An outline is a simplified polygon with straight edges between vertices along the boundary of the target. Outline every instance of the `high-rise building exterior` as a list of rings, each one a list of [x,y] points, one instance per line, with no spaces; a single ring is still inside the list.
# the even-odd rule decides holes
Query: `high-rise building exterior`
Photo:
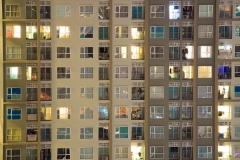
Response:
[[[0,114],[0,160],[127,160],[202,160],[206,159],[217,160],[238,160],[240,156],[240,0],[93,0],[3,0],[0,4]]]

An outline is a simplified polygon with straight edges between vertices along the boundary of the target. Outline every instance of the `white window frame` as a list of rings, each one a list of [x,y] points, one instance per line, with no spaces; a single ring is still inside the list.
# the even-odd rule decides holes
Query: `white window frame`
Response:
[[[129,118],[129,107],[127,106],[115,106],[114,109],[114,117],[118,119],[125,119]],[[121,112],[122,108],[125,108],[126,113],[124,114],[126,114],[125,117],[121,117]]]
[[[198,98],[212,98],[212,90],[212,86],[198,86]],[[205,93],[201,93],[199,92],[200,88],[204,88],[202,87],[206,87],[206,92]],[[201,96],[201,94],[205,94],[208,96]],[[210,89],[211,91],[207,91]]]
[[[93,79],[94,74],[92,73],[94,73],[93,68],[94,67],[81,67],[80,70],[80,79]],[[91,71],[93,72],[88,72]]]
[[[114,58],[120,58],[118,59],[122,58],[123,59],[128,58],[128,47],[126,46],[116,46],[115,49],[115,54]]]
[[[6,26],[6,38],[21,38],[21,26],[17,25],[13,25],[9,26]],[[11,36],[10,37],[7,35],[11,34]],[[15,32],[15,28],[19,28],[16,30]]]
[[[94,27],[92,26],[80,26],[80,33],[79,38],[82,39],[89,39],[94,38]],[[86,35],[92,35],[92,37],[86,37]],[[83,34],[83,38],[82,36]]]
[[[164,126],[150,126],[150,139],[160,139],[164,138]]]
[[[94,131],[93,127],[83,127],[81,128],[80,129],[80,139],[93,139],[94,137]],[[92,132],[92,136],[90,132],[89,136],[86,129],[90,129]]]
[[[240,106],[234,106],[234,118],[240,118]]]
[[[71,137],[71,128],[67,127],[61,127],[57,128],[57,138],[59,140],[70,139]],[[59,138],[58,137],[59,136],[64,136],[64,138],[63,139]],[[59,131],[59,129],[63,130],[65,131]],[[69,133],[66,132],[69,130]],[[69,139],[68,137],[69,135]]]
[[[92,107],[80,107],[80,119],[93,119],[94,113],[94,108]],[[93,112],[88,112],[88,111],[92,111]]]
[[[165,33],[165,26],[150,26],[150,38],[163,38],[165,37],[164,31]],[[156,28],[158,27],[162,27],[163,28],[163,32],[156,32]],[[156,35],[158,34],[163,34],[163,36],[161,37],[157,37]],[[154,30],[152,33],[152,28],[154,28]],[[153,34],[153,37],[152,36]]]
[[[59,157],[66,157],[63,159],[66,160],[70,160],[71,158],[70,159],[71,153],[71,152],[70,148],[57,148],[57,157],[61,156]],[[58,149],[64,149],[65,150],[63,154],[59,154],[58,151]],[[69,150],[69,154],[68,155],[67,150]],[[68,157],[69,157],[69,159],[65,158]],[[58,160],[60,160],[59,158]]]
[[[8,17],[21,17],[21,5],[19,4],[6,4],[5,7],[5,16]],[[16,11],[18,10],[13,11],[12,8],[14,6],[15,6],[20,10]],[[8,6],[10,10],[7,10]]]
[[[56,26],[57,34],[57,38],[61,38],[59,39],[64,38],[70,38],[70,26]]]
[[[127,5],[117,5],[119,6],[115,6],[115,18],[128,18],[128,14],[129,8]],[[122,10],[122,7],[124,7],[124,10]],[[127,13],[126,11],[127,8]]]
[[[69,47],[57,47],[57,58],[70,58],[71,52],[71,48]],[[62,51],[62,53],[59,52],[60,48]],[[69,53],[68,51],[69,49]]]
[[[115,69],[115,78],[119,78],[120,79],[124,78],[128,78],[128,72],[129,67],[127,66],[116,66]],[[127,72],[125,72],[126,70]]]
[[[57,79],[70,79],[71,75],[71,68],[69,67],[57,67]],[[59,71],[60,68],[65,69],[65,72],[61,73]],[[59,75],[63,75],[63,77],[61,76]]]
[[[58,90],[57,93],[57,99],[70,99],[71,92],[71,88],[69,87],[57,87],[57,90],[65,89],[65,93],[58,93]]]
[[[81,147],[80,150],[80,159],[93,159],[94,157],[94,151],[93,147],[84,147],[86,148]],[[90,152],[89,150],[90,148]]]
[[[214,47],[210,46],[198,46],[198,58],[212,58],[212,53],[213,55],[212,51],[213,53],[212,48]]]
[[[153,119],[163,119],[164,117],[164,106],[150,106],[150,118]],[[158,110],[163,110],[160,112],[156,111]],[[160,118],[155,118],[158,116]]]
[[[8,99],[6,100],[21,100],[22,99],[22,88],[18,87],[8,87],[7,90],[7,97],[10,96],[11,96],[11,99],[6,98]],[[19,94],[13,93],[12,89],[14,88],[16,88],[20,89],[21,93],[21,94]],[[8,89],[11,89],[11,94],[8,94]]]
[[[71,108],[67,107],[59,107],[57,108],[57,112],[56,116],[57,114],[57,119],[62,120],[70,119],[71,113]],[[60,113],[63,112],[65,113]]]
[[[213,17],[213,5],[199,5],[199,18],[206,18],[207,17],[208,18]],[[200,8],[203,7],[207,7],[207,11],[204,11]]]
[[[128,154],[129,150],[128,152],[129,149],[128,146],[117,146],[119,147],[114,147],[114,151],[115,159],[128,159],[129,155]],[[126,151],[127,151],[127,153],[123,152]]]
[[[22,74],[21,71],[22,71],[21,67],[13,66],[9,67],[7,67],[7,69],[6,74],[8,75],[6,75],[7,79],[11,80],[20,79],[22,78]],[[17,74],[13,72],[15,71],[13,69],[17,70]],[[15,78],[11,78],[12,76],[17,77]]]
[[[6,59],[21,59],[21,46],[6,46]],[[18,48],[19,52],[20,53],[14,52],[14,48]]]
[[[240,126],[238,125],[239,126],[234,126],[234,138],[236,139],[240,139]]]
[[[115,26],[115,38],[128,38],[129,32],[128,34],[129,30],[129,27],[127,26]],[[120,31],[121,29],[121,33]]]
[[[92,87],[80,87],[80,98],[83,99],[93,99],[94,88]]]
[[[212,126],[198,126],[198,138],[212,138],[213,131],[212,130]],[[205,129],[204,133],[201,132],[201,129]]]
[[[213,38],[213,25],[198,25],[198,38]],[[202,28],[202,29],[199,28],[203,27]]]
[[[150,46],[150,58],[153,59],[163,59],[164,57],[164,46]],[[158,47],[160,52],[157,52],[157,49]]]
[[[212,66],[198,66],[198,78],[212,78]]]
[[[234,55],[235,58],[240,58],[240,45],[235,45],[234,48],[235,53],[234,51],[235,54]],[[237,47],[239,51],[236,51],[236,47]]]
[[[94,6],[88,5],[80,5],[79,8],[79,14],[80,18],[93,18],[94,16]],[[89,7],[93,7],[91,9],[93,10],[91,11],[86,11],[88,7],[91,8]]]
[[[212,106],[198,106],[198,118],[208,118],[212,118]],[[201,116],[203,115],[199,113],[203,113],[207,115],[205,117]]]
[[[57,5],[56,8],[56,17],[59,18],[63,18],[70,17],[70,5]],[[64,11],[60,11],[57,9],[61,9],[58,7],[64,8]]]
[[[90,47],[84,46],[86,47],[80,47],[80,59],[93,58],[94,56],[94,47]],[[90,53],[90,49],[92,49],[92,53]]]
[[[21,128],[7,128],[6,133],[7,133],[6,136],[6,140],[9,141],[21,141],[21,137],[22,139],[21,135],[22,136],[21,130],[22,132]],[[13,130],[19,130],[17,131],[21,134],[19,135],[13,135]],[[8,132],[10,129],[10,134],[8,134]],[[17,140],[14,139],[17,138]],[[13,138],[14,137],[16,138]]]
[[[198,146],[198,158],[212,158],[212,146],[202,146]],[[201,147],[206,147],[207,152],[205,153],[200,153],[200,151]],[[205,155],[206,153],[207,157],[202,157],[201,154],[204,154]],[[209,149],[211,149],[211,152],[208,152]],[[210,154],[210,155],[209,156],[209,154]]]
[[[163,99],[164,97],[164,86],[150,86],[150,99]],[[160,90],[162,91],[157,92],[156,89]]]
[[[150,78],[153,79],[163,79],[164,77],[164,66],[150,66]]]
[[[150,146],[150,159],[164,159],[164,146]],[[157,149],[160,150],[162,150],[162,152],[158,152]]]
[[[19,159],[20,160],[21,158],[21,149],[19,148],[13,148],[11,149],[6,149],[6,159],[12,159],[10,160],[15,159]],[[18,150],[19,151],[19,155],[13,155],[13,150],[16,150],[14,151]],[[10,152],[10,155],[7,153]],[[16,153],[15,151],[14,153]]]
[[[150,8],[150,18],[165,18],[165,6],[163,5],[151,5]],[[160,7],[160,11],[158,10]],[[163,12],[162,10],[163,8]]]

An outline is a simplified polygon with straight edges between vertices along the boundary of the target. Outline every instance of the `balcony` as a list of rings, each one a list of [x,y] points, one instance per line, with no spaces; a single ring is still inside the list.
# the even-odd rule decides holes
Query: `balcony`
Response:
[[[135,67],[132,68],[131,80],[144,80],[144,69]]]
[[[182,127],[182,140],[191,140],[192,138],[192,133],[193,131],[191,126],[186,126],[188,127]]]
[[[218,128],[218,138],[221,139],[231,139],[231,126],[230,125],[232,124],[225,122],[217,122],[219,123]]]
[[[38,117],[38,115],[36,114],[27,114],[27,120],[30,121],[37,121]]]
[[[179,87],[175,87],[169,86],[169,100],[176,100],[180,99],[180,90],[179,92],[180,88]]]
[[[105,127],[99,127],[98,131],[99,133],[99,140],[109,140],[108,130],[108,126],[103,126]]]
[[[99,47],[99,60],[109,60],[109,48],[107,47]]]
[[[99,87],[99,100],[109,100],[108,88],[106,87]]]
[[[183,19],[194,19],[194,6],[183,6]]]
[[[240,158],[239,151],[240,150],[236,147],[237,148],[233,147],[232,149],[232,143],[230,142],[219,142],[218,147],[218,160],[232,160],[232,155],[231,155],[233,152],[234,156],[233,154],[234,159],[236,158]]]
[[[37,93],[27,93],[27,99],[26,97],[27,101],[37,101],[38,99]]]
[[[169,147],[169,159],[174,160],[180,160],[180,152],[179,154],[180,148],[178,147]]]
[[[34,142],[38,141],[38,140],[37,136],[38,132],[37,128],[32,129],[34,128],[30,129],[27,129],[27,142]],[[30,125],[32,124],[27,124]]]
[[[180,80],[180,75],[181,71],[180,73],[180,67],[177,67],[169,66],[169,80]]]
[[[51,88],[50,91],[48,91],[42,92],[41,90],[40,96],[40,100],[43,101],[51,101]]]
[[[142,107],[132,107],[131,116],[131,120],[144,120],[144,108]]]
[[[232,50],[230,49],[226,50],[219,50],[218,53],[218,59],[232,59]]]
[[[219,63],[218,68],[218,79],[231,79],[231,73],[232,75],[231,68],[231,63],[223,62],[224,63]]]
[[[229,82],[218,82],[219,86],[218,84],[218,99],[231,99],[231,83]]]
[[[187,47],[183,47],[182,50],[182,60],[186,60],[193,59],[194,55],[194,54],[193,50],[194,52],[193,46],[185,46]],[[190,37],[191,39],[191,34]]]
[[[144,100],[144,87],[132,87],[132,94],[131,99],[134,100]]]
[[[30,142],[36,142],[37,140],[37,135],[27,135],[27,141]]]
[[[138,126],[140,127],[134,126],[132,127],[131,140],[144,140],[143,131],[144,133],[143,127]]]
[[[230,105],[218,105],[218,120],[231,120],[231,109]]]
[[[134,160],[145,160],[145,148],[144,143],[140,145],[139,145],[138,141],[132,141],[131,144],[131,158],[129,159]]]

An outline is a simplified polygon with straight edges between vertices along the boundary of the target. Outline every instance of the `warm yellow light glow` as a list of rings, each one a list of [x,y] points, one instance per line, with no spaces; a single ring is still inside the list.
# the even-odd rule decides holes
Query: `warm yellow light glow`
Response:
[[[229,106],[218,106],[218,111],[221,112],[221,115],[218,116],[220,120],[221,119],[229,119],[227,120],[231,119],[231,112],[229,111],[231,111]]]
[[[21,36],[21,27],[19,26],[14,26],[14,38],[20,38]]]
[[[68,119],[68,108],[59,108],[59,119]]]
[[[27,80],[31,80],[32,76],[32,68],[31,67],[27,67],[26,74],[26,78]]]
[[[230,156],[232,151],[231,145],[226,145],[222,146],[218,146],[218,152],[223,154],[219,154],[220,157],[218,158],[222,158],[226,159],[224,158],[228,159],[229,158],[229,154]]]
[[[132,155],[131,156],[132,160],[139,160],[140,159],[139,154],[140,152],[142,157],[143,156],[145,156],[142,154],[145,154],[141,151],[143,151],[143,147],[142,146],[138,146],[132,145],[131,147],[131,151]]]
[[[137,39],[138,37],[138,33],[137,28],[132,28],[132,39]]]

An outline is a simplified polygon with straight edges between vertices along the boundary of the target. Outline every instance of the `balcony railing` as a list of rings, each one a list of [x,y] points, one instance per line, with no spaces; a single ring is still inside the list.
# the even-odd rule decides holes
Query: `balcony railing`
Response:
[[[27,93],[27,101],[37,101],[38,99],[37,93]]]
[[[109,76],[108,73],[102,74],[99,73],[99,80],[109,80]]]
[[[38,120],[37,119],[37,114],[27,114],[27,120],[34,121]]]
[[[27,141],[30,142],[36,142],[37,140],[37,135],[27,135]]]

